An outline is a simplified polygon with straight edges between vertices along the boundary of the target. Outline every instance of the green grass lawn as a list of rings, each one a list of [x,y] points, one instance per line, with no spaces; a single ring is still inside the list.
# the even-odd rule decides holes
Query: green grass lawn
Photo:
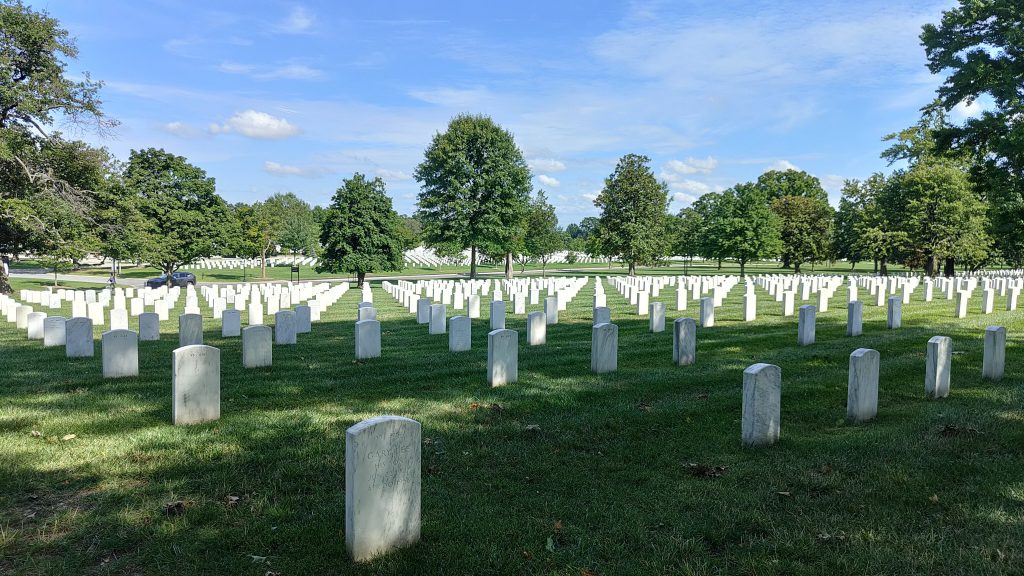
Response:
[[[885,329],[885,310],[865,302],[863,336],[845,337],[845,290],[839,290],[828,312],[819,313],[816,345],[796,348],[797,316],[781,318],[780,306],[759,289],[758,321],[741,323],[742,287],[734,288],[711,329],[698,328],[697,364],[673,367],[671,330],[653,335],[624,299],[605,284],[619,335],[619,371],[604,376],[589,373],[592,282],[549,329],[546,346],[525,346],[525,316],[508,315],[508,327],[520,331],[520,381],[498,389],[485,385],[487,319],[473,320],[473,351],[450,355],[447,336],[433,336],[381,289],[373,289],[382,329],[383,358],[353,362],[353,325],[359,290],[349,291],[295,347],[275,347],[272,369],[242,370],[240,339],[221,339],[218,322],[206,319],[206,343],[222,349],[222,417],[215,423],[185,427],[171,426],[171,352],[176,346],[176,315],[162,325],[162,341],[140,343],[140,377],[103,381],[99,358],[68,360],[62,348],[45,349],[0,320],[0,574],[397,574],[760,574],[1020,574],[1024,565],[1024,420],[1021,373],[1023,320],[997,296],[995,314],[980,316],[980,293],[972,300],[968,319],[955,320],[953,301],[922,302],[920,287],[896,332]],[[422,543],[361,565],[351,564],[344,550],[344,432],[352,424],[381,413],[407,416],[423,423]],[[757,361],[779,364],[783,375],[781,442],[770,448],[744,449],[740,442],[742,370]],[[849,353],[861,346],[881,351],[879,417],[868,424],[850,425],[844,421]],[[941,401],[924,399],[924,354],[928,338],[940,334],[954,338],[951,394]],[[981,380],[982,334],[988,324],[1008,328],[1007,376],[997,384]],[[675,313],[673,289],[662,291],[669,318],[698,316],[698,305]],[[181,515],[165,511],[172,502],[184,502]]]

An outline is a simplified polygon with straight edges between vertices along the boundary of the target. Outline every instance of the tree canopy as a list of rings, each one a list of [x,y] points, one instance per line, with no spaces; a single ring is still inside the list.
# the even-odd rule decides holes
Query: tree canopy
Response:
[[[414,177],[421,184],[417,216],[421,223],[424,242],[442,253],[452,254],[471,249],[471,277],[476,277],[477,250],[492,254],[507,254],[513,251],[524,230],[531,186],[529,169],[511,134],[496,124],[489,117],[480,115],[459,115],[452,119],[445,132],[436,134],[426,150],[423,162],[416,167]]]
[[[320,234],[322,253],[316,268],[318,272],[343,272],[357,274],[358,284],[362,284],[367,273],[400,270],[404,263],[404,245],[400,235],[401,221],[386,193],[385,182],[378,177],[370,181],[362,173],[355,173],[352,178],[343,180],[342,186],[337,189],[327,210]]]
[[[614,171],[605,181],[605,186],[593,203],[601,210],[598,227],[603,254],[618,257],[628,264],[629,275],[635,275],[637,266],[654,264],[667,253],[670,243],[667,227],[667,209],[669,200],[667,184],[658,181],[649,166],[650,158],[635,154],[627,154],[620,159]]]

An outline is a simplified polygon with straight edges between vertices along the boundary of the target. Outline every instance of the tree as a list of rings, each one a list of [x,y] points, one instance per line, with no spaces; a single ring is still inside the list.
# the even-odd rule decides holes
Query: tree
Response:
[[[721,234],[719,241],[722,255],[736,259],[740,266],[740,276],[745,275],[745,265],[751,261],[775,257],[782,248],[779,219],[769,206],[765,192],[759,187],[753,184],[740,184],[722,193],[720,224],[717,232]]]
[[[875,173],[865,181],[851,180],[844,185],[843,199],[850,204],[849,210],[854,211],[857,215],[853,225],[852,237],[854,242],[850,249],[855,253],[873,261],[875,273],[887,274],[887,262],[904,250],[907,243],[907,233],[900,229],[895,219],[899,211],[900,200],[894,200],[893,187],[889,185],[888,179],[882,173]]]
[[[81,127],[90,127],[102,134],[117,123],[103,114],[98,96],[101,85],[84,73],[82,80],[73,80],[66,75],[66,58],[75,58],[78,54],[76,45],[59,23],[45,12],[34,11],[19,0],[0,2],[0,60],[3,64],[3,72],[0,76],[0,180],[0,253],[17,253],[36,242],[62,237],[54,221],[45,219],[38,209],[61,204],[64,211],[88,219],[92,204],[92,192],[78,188],[47,169],[44,150],[62,146],[63,139],[59,133],[49,131],[54,119]],[[5,271],[0,268],[0,293],[10,293],[11,289]]]
[[[782,170],[771,170],[760,175],[755,185],[766,194],[768,203],[773,203],[776,199],[786,196],[803,197],[815,199],[824,203],[828,202],[827,194],[822,187],[819,179],[803,171],[792,169]]]
[[[273,195],[266,203],[270,209],[274,210],[280,215],[280,227],[278,231],[276,241],[283,248],[294,254],[315,255],[317,250],[317,239],[319,235],[319,229],[309,204],[299,198],[293,193]]]
[[[786,195],[778,198],[772,204],[772,210],[780,217],[782,230],[781,235],[783,245],[782,250],[783,260],[793,265],[795,273],[800,274],[801,264],[808,262],[813,263],[825,258],[830,243],[833,215],[831,207],[827,204],[811,197]]]
[[[904,200],[900,202],[903,227],[913,253],[913,261],[923,263],[926,276],[938,273],[938,261],[947,261],[947,274],[952,275],[952,263],[958,260],[977,265],[987,259],[991,242],[986,232],[987,224],[986,207],[974,192],[966,172],[960,167],[948,162],[917,162],[906,171],[897,172],[889,181],[889,186],[900,189],[892,192]]]
[[[399,215],[400,223],[398,234],[404,250],[411,250],[421,245],[422,239],[422,226],[418,219],[414,216]]]
[[[831,250],[833,258],[844,259],[850,262],[852,269],[860,261],[867,257],[859,241],[859,229],[864,217],[864,211],[865,207],[860,197],[860,182],[856,180],[845,180],[838,209],[835,215]]]
[[[652,264],[667,253],[669,242],[666,228],[669,197],[667,183],[658,182],[648,165],[650,158],[641,155],[627,154],[620,159],[615,170],[605,181],[605,186],[593,203],[601,210],[598,227],[606,254],[621,257],[628,265],[628,275],[636,275],[636,265]]]
[[[701,215],[693,206],[681,209],[677,216],[672,221],[673,236],[672,255],[685,257],[684,268],[691,262],[694,256],[700,255],[705,235],[704,226],[704,221]]]
[[[171,274],[182,266],[202,257],[208,257],[219,248],[226,248],[229,217],[227,206],[215,190],[215,181],[201,169],[190,164],[185,158],[157,149],[150,148],[131,152],[124,178],[125,186],[137,194],[139,210],[149,226],[143,232],[142,259],[161,270],[171,283]]]
[[[392,201],[387,195],[384,181],[378,177],[368,181],[362,173],[355,173],[352,178],[343,180],[333,197],[320,233],[322,252],[316,268],[317,272],[344,272],[357,274],[357,282],[361,287],[367,273],[402,270],[404,263],[404,247],[399,236],[401,220],[392,207]]]
[[[983,97],[991,102],[980,116],[968,119],[962,125],[945,128],[936,135],[938,148],[955,150],[973,157],[972,179],[976,187],[989,202],[993,237],[1004,258],[1016,265],[1024,264],[1024,145],[1024,124],[1020,120],[1024,112],[1024,102],[1021,87],[1024,83],[1024,37],[1020,32],[1024,27],[1024,6],[1017,0],[960,0],[958,6],[944,12],[939,25],[926,24],[921,35],[930,72],[946,76],[938,91],[938,102],[947,112],[962,103],[970,104]]]
[[[540,261],[542,265],[542,276],[546,270],[546,264],[554,253],[564,248],[565,243],[562,231],[558,227],[558,220],[553,206],[548,203],[546,193],[541,189],[530,203],[528,210],[526,230],[523,245],[523,253]]]
[[[511,275],[511,253],[518,239],[522,238],[531,187],[529,169],[511,134],[496,124],[488,117],[480,115],[458,115],[450,122],[446,132],[436,134],[425,152],[424,161],[416,168],[414,176],[421,185],[417,215],[423,227],[423,240],[440,253],[452,255],[470,249],[470,277],[476,278],[477,251],[506,254],[506,274]]]

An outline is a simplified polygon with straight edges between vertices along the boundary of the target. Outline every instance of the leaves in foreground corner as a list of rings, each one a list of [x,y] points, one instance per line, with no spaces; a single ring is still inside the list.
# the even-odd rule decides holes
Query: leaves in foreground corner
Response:
[[[711,465],[700,463],[690,463],[686,465],[690,474],[692,477],[707,478],[717,478],[723,476],[728,467],[720,465]]]
[[[191,500],[180,500],[172,502],[166,504],[164,510],[165,514],[169,516],[177,516],[183,514],[189,508],[194,506],[195,502]]]

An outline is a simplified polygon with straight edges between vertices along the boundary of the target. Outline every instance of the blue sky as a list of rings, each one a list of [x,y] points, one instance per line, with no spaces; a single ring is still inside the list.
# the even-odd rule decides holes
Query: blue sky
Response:
[[[313,204],[326,205],[342,180],[357,171],[384,178],[399,213],[414,212],[418,186],[411,176],[432,136],[459,112],[486,113],[512,133],[532,168],[535,189],[546,189],[563,225],[597,213],[591,202],[623,153],[649,155],[654,172],[670,184],[673,213],[704,193],[754,179],[768,168],[798,167],[819,177],[835,203],[844,178],[862,178],[887,167],[879,157],[882,136],[915,123],[940,81],[928,73],[918,38],[923,23],[937,21],[953,0],[772,1],[578,2],[285,2],[136,0],[64,0],[29,4],[56,16],[77,40],[81,55],[67,67],[73,75],[87,71],[107,84],[102,92],[105,112],[122,122],[111,139],[80,135],[126,160],[130,150],[157,146],[186,157],[216,178],[218,191],[229,202],[260,200],[276,192],[292,191]],[[953,115],[954,121],[973,111],[961,106]]]

